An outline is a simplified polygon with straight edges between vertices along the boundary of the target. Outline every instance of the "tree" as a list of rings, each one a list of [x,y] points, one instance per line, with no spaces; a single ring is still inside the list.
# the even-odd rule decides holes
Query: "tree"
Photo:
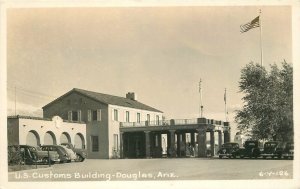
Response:
[[[235,120],[238,124],[238,129],[244,133],[249,132],[253,139],[258,139],[292,141],[294,132],[293,131],[293,70],[292,66],[284,61],[282,64],[282,68],[280,68],[275,64],[271,65],[269,72],[263,67],[252,62],[248,64],[242,69],[239,84],[240,92],[244,93],[244,97],[242,99],[244,103],[242,109],[237,111]]]

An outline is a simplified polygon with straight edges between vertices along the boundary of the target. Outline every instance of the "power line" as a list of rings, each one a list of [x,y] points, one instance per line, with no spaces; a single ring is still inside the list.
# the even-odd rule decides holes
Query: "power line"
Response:
[[[13,87],[7,86],[7,89],[11,91],[15,91],[16,89],[17,93],[21,93],[20,92],[24,94],[25,95],[35,97],[45,98],[49,99],[58,98],[55,96],[50,95],[35,91],[33,91],[23,88],[17,87]]]

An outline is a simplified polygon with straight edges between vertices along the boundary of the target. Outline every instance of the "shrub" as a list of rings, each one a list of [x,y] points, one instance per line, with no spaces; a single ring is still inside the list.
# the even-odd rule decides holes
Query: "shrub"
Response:
[[[8,165],[17,165],[22,164],[24,163],[22,159],[22,153],[20,149],[20,146],[9,146],[8,149]]]

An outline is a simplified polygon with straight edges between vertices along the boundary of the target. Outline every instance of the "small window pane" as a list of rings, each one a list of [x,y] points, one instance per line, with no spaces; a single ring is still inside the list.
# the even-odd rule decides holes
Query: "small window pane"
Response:
[[[114,109],[114,120],[117,121],[118,121],[118,110],[116,109]]]
[[[98,136],[91,136],[92,148],[92,152],[96,152],[99,151],[99,145]]]
[[[140,123],[140,113],[137,113],[137,122]]]
[[[97,121],[97,110],[93,110],[92,113],[92,119],[93,121]]]
[[[129,111],[126,111],[126,122],[129,122],[130,118],[129,115],[130,117]]]
[[[72,111],[72,121],[78,121],[79,120],[78,117],[78,112],[76,111]]]

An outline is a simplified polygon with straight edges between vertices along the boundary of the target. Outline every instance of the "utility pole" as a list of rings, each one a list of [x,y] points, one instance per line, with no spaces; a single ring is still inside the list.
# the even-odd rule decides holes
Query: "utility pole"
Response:
[[[16,100],[17,96],[16,87],[15,85],[15,100],[14,98],[15,102],[15,117],[17,115],[16,106]]]

